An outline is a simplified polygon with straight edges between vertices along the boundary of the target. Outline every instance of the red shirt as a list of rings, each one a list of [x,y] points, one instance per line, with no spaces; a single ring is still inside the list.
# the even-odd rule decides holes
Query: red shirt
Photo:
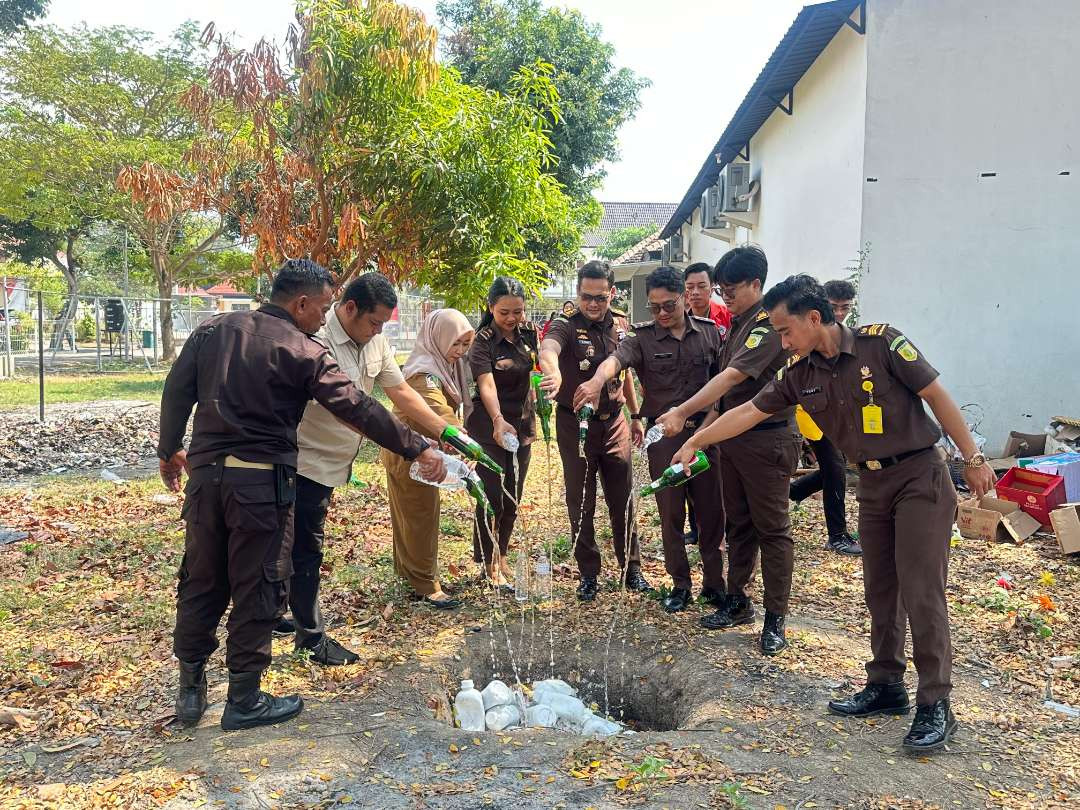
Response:
[[[710,301],[710,308],[707,317],[715,323],[719,331],[721,339],[725,340],[730,330],[732,317],[730,311],[724,304],[713,301]]]

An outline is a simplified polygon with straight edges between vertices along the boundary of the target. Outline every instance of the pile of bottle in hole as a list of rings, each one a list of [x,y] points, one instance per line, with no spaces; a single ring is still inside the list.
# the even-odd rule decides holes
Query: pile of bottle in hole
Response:
[[[499,679],[492,680],[483,690],[477,690],[471,680],[463,680],[454,702],[455,725],[465,730],[476,731],[502,731],[514,728],[541,728],[554,729],[587,736],[610,736],[627,730],[621,724],[598,714],[578,697],[575,689],[561,680],[553,678],[534,682],[531,688],[521,687],[512,688]]]

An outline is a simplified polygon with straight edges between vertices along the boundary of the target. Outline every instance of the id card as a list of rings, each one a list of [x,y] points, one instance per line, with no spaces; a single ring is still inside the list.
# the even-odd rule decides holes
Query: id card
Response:
[[[883,434],[883,430],[882,411],[881,407],[874,404],[870,404],[862,407],[863,429],[864,434]]]

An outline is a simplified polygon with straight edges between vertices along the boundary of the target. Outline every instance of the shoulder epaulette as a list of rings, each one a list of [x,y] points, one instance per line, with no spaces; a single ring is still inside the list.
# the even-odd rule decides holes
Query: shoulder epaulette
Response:
[[[614,307],[610,307],[609,310],[614,317],[621,317],[625,318],[628,317],[626,312]]]
[[[525,331],[538,331],[535,323],[531,321],[527,320],[521,324],[519,328]]]
[[[492,326],[485,326],[477,331],[477,337],[479,337],[486,340],[491,338],[493,334]]]
[[[786,362],[786,366],[789,368],[799,362],[806,359],[806,356],[801,355],[797,353],[795,353],[790,356]]]
[[[632,328],[635,329],[650,327],[654,325],[655,321],[651,320],[649,321],[636,323],[632,324]]]
[[[766,310],[761,310],[763,311],[759,312],[755,319],[755,322],[761,321],[766,319],[770,316]]]
[[[707,323],[715,326],[715,322],[711,318],[699,316],[692,314],[693,313],[688,313],[690,317],[699,322],[703,323]]]
[[[857,328],[855,334],[860,337],[867,337],[882,336],[889,327],[889,323],[872,324],[864,325]]]

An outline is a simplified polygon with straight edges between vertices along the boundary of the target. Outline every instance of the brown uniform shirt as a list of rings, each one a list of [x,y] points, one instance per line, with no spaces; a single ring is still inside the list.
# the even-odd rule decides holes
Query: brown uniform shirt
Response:
[[[716,409],[722,413],[733,409],[753,399],[775,376],[778,370],[786,365],[790,353],[783,348],[781,338],[773,329],[763,304],[760,302],[743,314],[732,319],[732,326],[721,355],[721,370],[731,367],[747,375],[747,379],[732,387],[717,404]],[[793,409],[787,409],[779,418],[792,418]]]
[[[898,330],[885,324],[874,324],[852,329],[841,324],[840,354],[831,360],[814,351],[809,357],[793,359],[752,401],[762,412],[773,413],[800,403],[828,437],[853,463],[885,458],[930,447],[940,439],[940,430],[927,413],[917,393],[936,379],[939,374]],[[863,407],[870,404],[871,396],[875,405],[881,408],[881,433],[865,432]]]
[[[641,408],[642,415],[650,419],[656,418],[672,407],[680,405],[700,390],[719,370],[721,339],[715,324],[710,320],[688,315],[686,319],[686,330],[680,340],[654,321],[635,325],[616,349],[615,355],[623,368],[633,368],[644,390],[644,401]]]
[[[162,397],[158,456],[166,459],[182,447],[184,431],[193,406],[197,405],[188,457],[191,468],[213,463],[222,455],[232,455],[247,461],[297,466],[297,429],[308,401],[315,399],[337,418],[355,427],[381,446],[412,460],[429,445],[422,437],[399,422],[380,403],[357,388],[343,372],[323,344],[299,330],[286,310],[269,304],[255,311],[238,311],[213,317],[194,330],[168,374]]]
[[[497,327],[492,324],[478,330],[468,353],[468,363],[473,378],[478,380],[481,374],[490,373],[493,377],[503,418],[517,431],[519,439],[532,438],[535,434],[535,408],[530,395],[530,375],[537,361],[538,351],[538,330],[531,322],[516,327],[514,341],[503,338]],[[494,442],[492,421],[480,397],[478,384],[473,395],[473,408],[466,422],[466,430],[476,440],[490,443]]]
[[[610,309],[601,321],[592,321],[577,309],[568,317],[560,314],[552,323],[544,338],[559,343],[559,367],[563,382],[555,402],[572,410],[574,393],[581,384],[592,378],[598,366],[613,353],[629,331],[629,325],[624,313]],[[619,411],[625,402],[623,387],[624,374],[620,372],[605,387],[600,396],[598,414],[607,414]]]

